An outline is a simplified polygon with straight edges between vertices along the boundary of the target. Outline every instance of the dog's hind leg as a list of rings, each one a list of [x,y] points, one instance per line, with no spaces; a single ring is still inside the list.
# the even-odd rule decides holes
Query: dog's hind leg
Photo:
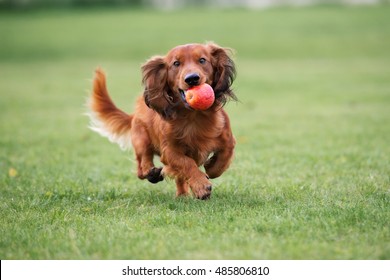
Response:
[[[161,172],[162,168],[156,168],[153,163],[154,151],[150,138],[146,129],[143,125],[139,123],[135,120],[132,127],[131,136],[132,143],[136,156],[138,167],[137,174],[140,179],[146,179],[152,183],[158,183],[164,179]]]

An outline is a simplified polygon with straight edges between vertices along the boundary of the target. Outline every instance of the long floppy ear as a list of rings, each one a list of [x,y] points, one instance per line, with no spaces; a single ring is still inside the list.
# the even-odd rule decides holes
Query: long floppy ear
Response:
[[[163,117],[167,119],[171,118],[173,113],[171,109],[173,103],[172,98],[169,94],[169,88],[167,82],[167,66],[163,57],[159,56],[154,56],[145,63],[142,67],[142,81],[145,87],[144,94],[145,104],[146,102],[147,106],[154,110],[158,113]]]
[[[214,90],[217,99],[221,104],[225,104],[229,98],[231,98],[236,101],[237,99],[232,89],[230,88],[235,78],[236,74],[235,65],[233,61],[230,57],[232,50],[225,48],[223,48],[215,44],[208,44],[212,58],[212,63],[214,70],[214,78],[212,86]]]

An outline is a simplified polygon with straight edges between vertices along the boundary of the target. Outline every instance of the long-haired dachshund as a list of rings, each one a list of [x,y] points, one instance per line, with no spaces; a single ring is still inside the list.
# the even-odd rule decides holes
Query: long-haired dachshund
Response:
[[[91,128],[102,135],[117,143],[124,149],[133,146],[138,164],[138,177],[156,183],[162,180],[166,176],[174,178],[176,183],[176,196],[188,195],[190,189],[198,199],[207,199],[211,196],[212,186],[210,179],[218,177],[228,168],[232,160],[235,143],[227,113],[223,109],[224,104],[230,99],[237,100],[231,88],[236,73],[234,63],[230,57],[230,50],[211,43],[206,44],[190,44],[178,46],[169,51],[166,56],[155,56],[149,59],[142,67],[143,83],[145,87],[143,95],[137,100],[135,113],[130,115],[118,109],[111,99],[106,88],[105,74],[101,69],[97,69],[93,83],[93,90],[89,102]],[[189,88],[204,83],[211,85],[215,95],[215,101],[209,109],[202,111],[193,110],[187,103],[184,97],[184,92]],[[154,154],[160,156],[164,167],[160,168],[155,167],[153,161]],[[204,166],[205,173],[198,168]]]

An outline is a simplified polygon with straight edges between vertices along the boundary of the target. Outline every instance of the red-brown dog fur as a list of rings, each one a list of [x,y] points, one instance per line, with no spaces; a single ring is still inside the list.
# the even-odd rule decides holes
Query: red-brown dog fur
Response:
[[[230,50],[211,44],[191,44],[174,47],[166,56],[154,56],[142,66],[143,82],[145,88],[143,96],[138,99],[134,113],[129,115],[116,107],[112,101],[106,88],[105,74],[101,69],[97,69],[93,83],[93,89],[89,104],[91,112],[92,129],[107,137],[112,141],[118,143],[123,148],[133,147],[138,165],[138,177],[156,183],[162,180],[164,176],[175,178],[177,190],[176,196],[188,195],[190,189],[197,198],[206,199],[210,197],[212,188],[210,179],[218,177],[228,168],[232,160],[235,141],[231,131],[230,122],[227,114],[222,107],[229,98],[236,98],[230,87],[235,77],[235,65],[229,56]],[[196,73],[199,78],[197,84],[207,83],[212,86],[215,94],[215,101],[211,108],[204,111],[192,110],[181,96],[181,92],[186,90],[191,86],[185,81],[190,73]],[[155,168],[153,161],[154,155],[160,155],[164,168]],[[203,165],[205,169],[205,173],[198,168]]]

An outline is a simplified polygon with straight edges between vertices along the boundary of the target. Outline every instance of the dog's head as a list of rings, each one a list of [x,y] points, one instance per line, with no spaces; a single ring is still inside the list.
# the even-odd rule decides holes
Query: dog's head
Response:
[[[211,43],[207,44],[191,44],[178,46],[169,51],[166,56],[154,56],[142,66],[143,78],[143,83],[145,86],[144,96],[146,104],[161,115],[164,119],[173,119],[178,111],[188,107],[183,96],[184,91],[191,87],[205,83],[210,84],[214,90],[215,98],[214,108],[217,106],[223,106],[229,98],[236,99],[231,87],[236,74],[234,63],[229,55],[231,51]]]

